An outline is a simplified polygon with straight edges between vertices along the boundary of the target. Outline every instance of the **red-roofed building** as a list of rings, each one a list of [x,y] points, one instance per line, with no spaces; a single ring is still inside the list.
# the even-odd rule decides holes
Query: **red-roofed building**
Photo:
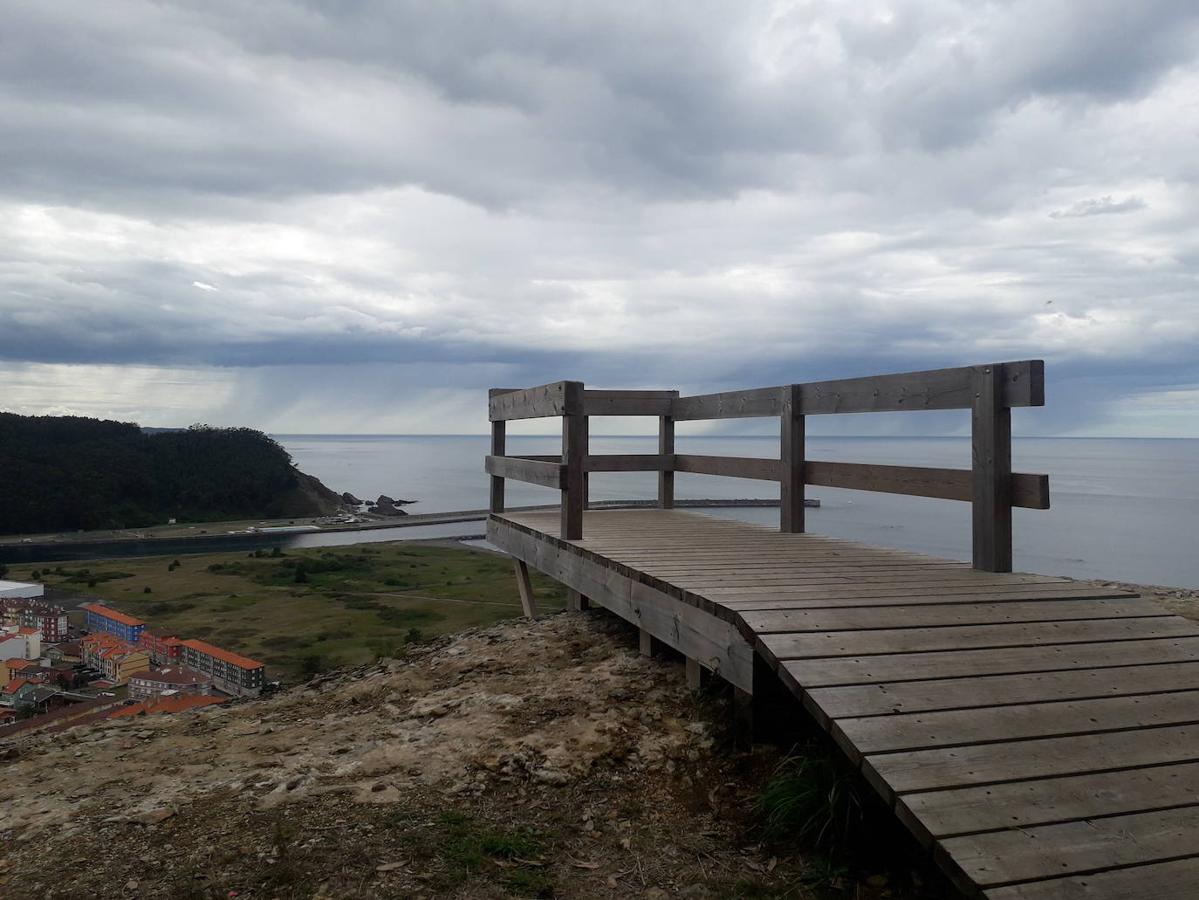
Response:
[[[180,639],[174,636],[163,636],[147,631],[143,631],[139,638],[138,644],[149,652],[152,663],[158,666],[174,666],[179,665],[181,661],[183,648]]]
[[[211,677],[215,687],[222,691],[239,696],[257,696],[261,691],[264,681],[264,664],[260,662],[195,639],[181,641],[183,650],[182,663],[188,668]]]
[[[85,611],[85,627],[89,632],[111,634],[130,644],[137,644],[146,622],[97,603],[87,603],[79,607]]]
[[[124,683],[137,672],[148,669],[150,665],[149,654],[146,650],[132,645],[110,634],[99,633],[86,635],[81,641],[83,661],[87,666],[101,672],[106,678],[117,684]]]
[[[32,680],[40,680],[36,677],[41,671],[42,667],[37,660],[29,660],[18,658],[13,658],[6,661],[4,665],[8,679],[25,678]]]

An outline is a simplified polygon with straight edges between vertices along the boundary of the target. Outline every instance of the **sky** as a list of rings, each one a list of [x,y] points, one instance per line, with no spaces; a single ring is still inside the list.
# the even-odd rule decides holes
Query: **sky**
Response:
[[[483,433],[488,389],[575,379],[597,388],[678,388],[691,393],[1027,358],[1047,360],[1047,406],[1016,418],[1021,434],[1199,437],[1199,6],[1191,0],[828,2],[401,2],[0,0],[0,409],[29,414],[83,414],[158,425],[246,425],[278,433]],[[966,415],[826,416],[808,426],[813,433],[953,433],[969,428]],[[644,420],[608,429],[647,431]]]

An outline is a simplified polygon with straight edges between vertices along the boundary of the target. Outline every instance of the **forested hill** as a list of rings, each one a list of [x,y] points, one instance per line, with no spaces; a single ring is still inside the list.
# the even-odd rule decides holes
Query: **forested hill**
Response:
[[[186,521],[315,515],[336,511],[339,497],[315,479],[296,470],[287,452],[269,436],[251,429],[194,426],[186,430],[146,433],[136,424],[77,417],[29,417],[0,412],[0,534],[142,526],[164,523],[170,518]]]

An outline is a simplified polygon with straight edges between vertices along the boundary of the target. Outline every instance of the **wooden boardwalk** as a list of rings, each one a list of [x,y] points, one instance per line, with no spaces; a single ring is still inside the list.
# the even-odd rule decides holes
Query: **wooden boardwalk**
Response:
[[[964,893],[998,900],[1054,898],[1193,898],[1199,896],[1199,627],[1141,598],[1053,577],[982,571],[960,563],[803,533],[782,533],[758,526],[667,509],[583,512],[581,539],[561,540],[563,517],[556,512],[494,512],[488,523],[489,540],[641,629],[751,695],[755,677],[778,677],[829,734]]]

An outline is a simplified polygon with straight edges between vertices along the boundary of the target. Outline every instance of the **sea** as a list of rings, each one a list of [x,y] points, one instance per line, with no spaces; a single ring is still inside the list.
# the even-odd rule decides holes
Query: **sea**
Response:
[[[1051,510],[1014,510],[1014,558],[1017,571],[1199,589],[1199,439],[1014,438],[1013,470],[1050,475]],[[381,495],[415,501],[409,512],[432,513],[486,507],[489,482],[482,469],[490,438],[466,435],[274,435],[301,468],[334,489],[366,499]],[[821,501],[806,517],[808,531],[962,560],[971,559],[969,503],[809,486],[806,494]],[[816,460],[962,468],[970,467],[970,441],[963,437],[807,437],[806,457]],[[766,482],[677,473],[676,497],[688,499],[778,498],[778,486]],[[709,455],[778,458],[777,436],[684,436],[676,439],[677,452]],[[650,499],[657,495],[655,473],[594,473],[591,477],[592,500]],[[478,533],[480,522],[451,526],[339,535],[337,543],[412,537]],[[590,436],[592,454],[656,453],[656,436]],[[508,480],[507,501],[510,506],[557,503],[556,491]],[[555,454],[560,452],[560,437],[508,436],[509,454]],[[710,508],[708,514],[767,524],[778,523],[778,508]]]

